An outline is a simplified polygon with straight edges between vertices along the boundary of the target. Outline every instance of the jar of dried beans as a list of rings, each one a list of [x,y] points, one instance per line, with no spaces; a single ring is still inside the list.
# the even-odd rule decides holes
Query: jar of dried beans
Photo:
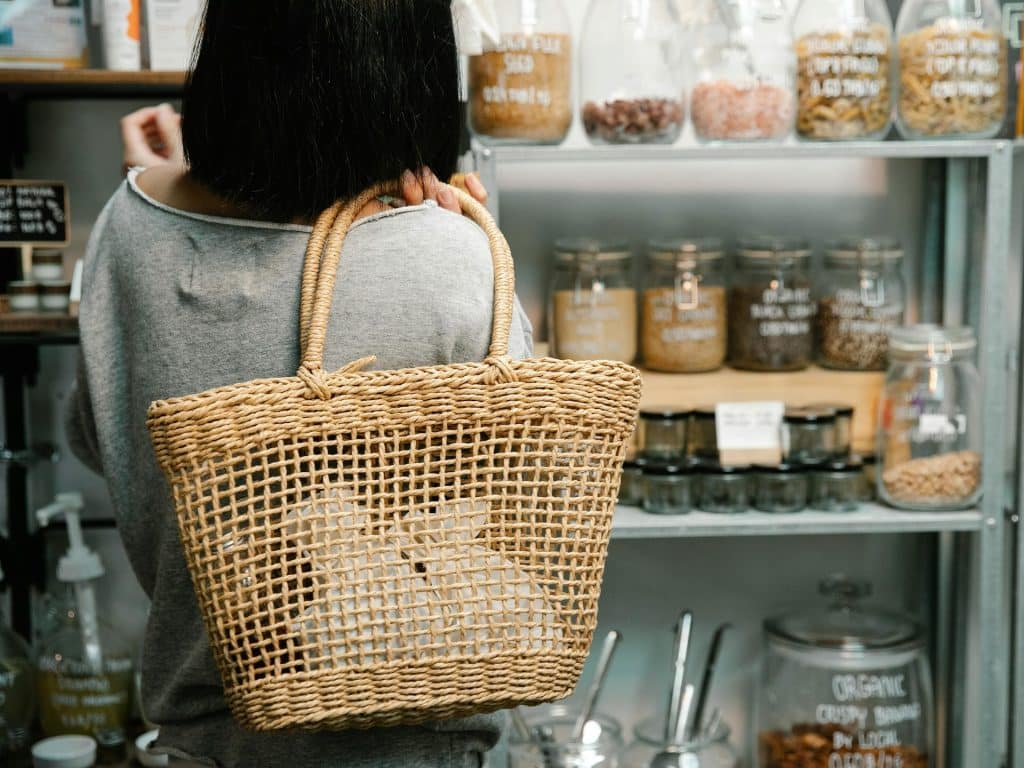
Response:
[[[914,510],[951,510],[971,507],[979,501],[982,489],[982,439],[980,378],[973,361],[977,341],[971,328],[945,328],[933,325],[917,325],[894,329],[890,335],[889,351],[890,363],[879,406],[879,445],[878,494],[882,500],[896,507]]]
[[[891,125],[894,65],[891,16],[884,0],[802,0],[794,17],[794,32],[797,61],[797,132],[800,137],[811,140],[883,139]]]
[[[887,362],[888,334],[895,327],[902,325],[905,311],[905,295],[902,271],[903,251],[898,241],[884,238],[870,239],[853,238],[833,242],[825,249],[825,268],[819,289],[818,336],[818,360],[825,367],[847,370],[884,370]]]
[[[765,650],[757,701],[758,768],[830,768],[837,766],[924,768],[934,765],[933,745],[935,732],[931,675],[922,625],[899,613],[876,609],[862,604],[871,593],[871,584],[835,576],[822,581],[818,590],[829,602],[828,608],[790,614],[765,621]]]
[[[810,251],[806,241],[786,238],[760,237],[740,241],[735,273],[729,293],[729,359],[732,366],[743,369],[766,371],[791,371],[804,369],[810,363],[813,351],[813,325],[816,309],[808,273]]]
[[[901,88],[898,101],[897,127],[907,139],[947,138],[989,138],[1000,132],[1007,112],[1008,96],[1008,65],[1007,42],[1002,32],[1000,6],[995,0],[908,0],[902,5],[897,24]]]
[[[788,15],[781,0],[721,0],[712,5],[712,19],[701,29],[695,53],[695,81],[691,94],[690,109],[696,135],[702,141],[782,141],[792,132],[795,114],[794,77],[795,61]]]
[[[564,139],[572,123],[571,87],[572,77],[572,44],[569,18],[561,0],[494,0],[500,37],[497,44],[485,44],[482,54],[470,56],[468,61],[469,125],[474,135],[484,144],[558,144]]]
[[[721,242],[713,239],[678,240],[652,240],[649,245],[648,283],[643,295],[642,348],[645,365],[654,370],[689,373],[715,370],[723,364],[727,351],[726,292],[723,272],[724,250]]]
[[[549,306],[549,325],[553,354],[558,357],[581,360],[603,359],[633,362],[637,352],[637,294],[633,285],[631,252],[625,244],[588,238],[570,238],[557,241],[555,247],[555,271]]]
[[[680,135],[685,117],[682,76],[682,32],[674,4],[669,0],[591,0],[586,16],[581,45],[582,120],[586,133],[593,143],[604,144],[673,143]]]

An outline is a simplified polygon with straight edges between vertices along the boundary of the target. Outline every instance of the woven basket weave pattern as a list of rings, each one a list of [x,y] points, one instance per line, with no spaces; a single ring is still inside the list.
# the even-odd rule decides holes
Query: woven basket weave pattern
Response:
[[[361,371],[365,360],[328,375],[319,366],[337,259],[356,204],[326,214],[313,234],[304,275],[301,331],[305,359],[297,377],[248,382],[152,405],[149,422],[157,457],[171,485],[182,544],[232,712],[242,725],[258,730],[372,727],[423,722],[564,697],[575,687],[596,626],[598,597],[625,447],[635,425],[640,385],[636,369],[617,363],[550,360],[509,361],[505,353],[511,313],[511,276],[507,245],[479,207],[464,199],[463,206],[485,227],[495,252],[495,327],[490,358],[486,362],[392,371]]]

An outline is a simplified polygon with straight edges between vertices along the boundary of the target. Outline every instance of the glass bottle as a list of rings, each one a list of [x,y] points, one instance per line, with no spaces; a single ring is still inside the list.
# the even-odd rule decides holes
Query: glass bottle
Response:
[[[878,494],[883,501],[897,507],[914,510],[951,510],[972,507],[980,499],[982,488],[982,437],[980,376],[973,362],[977,341],[971,328],[945,328],[933,325],[915,325],[893,330],[890,336],[890,364],[879,405],[879,445]]]
[[[569,18],[561,0],[494,0],[500,34],[500,43],[485,47],[483,53],[469,57],[468,68],[469,110],[469,126],[475,137],[485,144],[558,144],[564,139],[572,123],[571,87],[572,75],[572,43]]]
[[[809,490],[809,478],[803,467],[784,463],[755,467],[754,479],[755,485],[754,507],[759,511],[771,514],[791,514],[803,511],[807,506]]]
[[[851,512],[856,510],[861,503],[868,500],[863,464],[859,459],[851,457],[843,460],[835,460],[814,469],[810,479],[810,489],[809,508],[829,512]]]
[[[35,695],[33,687],[33,668],[30,647],[7,623],[5,611],[0,610],[0,764],[7,764],[8,760],[13,761],[16,755],[23,755],[31,740],[31,729],[35,708]],[[0,590],[0,599],[6,599],[6,595]],[[4,579],[0,570],[0,582]]]
[[[802,138],[810,140],[857,140],[884,139],[890,128],[895,70],[892,20],[885,0],[802,0],[792,21],[797,59],[797,133]]]
[[[810,407],[790,407],[785,410],[782,432],[782,449],[784,461],[790,464],[807,467],[822,464],[834,456],[836,449],[836,414],[830,409],[822,409]]]
[[[676,5],[670,0],[591,0],[587,12],[581,43],[581,115],[588,138],[595,144],[673,143],[678,137],[686,120],[682,78],[682,31]]]
[[[630,363],[635,359],[637,351],[637,298],[632,277],[632,258],[628,246],[622,243],[603,241],[591,238],[559,239],[555,245],[555,272],[549,308],[552,353],[557,357],[580,360],[597,359],[617,360]]]
[[[700,475],[699,507],[702,511],[713,514],[743,514],[751,508],[750,467],[745,465],[727,465],[711,464],[701,467]]]
[[[721,0],[711,5],[712,20],[702,28],[695,53],[695,80],[690,99],[690,111],[697,138],[703,142],[726,141],[782,141],[793,130],[796,108],[794,86],[795,59],[788,15],[782,0]]]
[[[820,590],[832,603],[824,612],[800,613],[772,619],[765,623],[765,651],[758,697],[758,768],[791,768],[795,766],[899,766],[903,768],[928,768],[932,763],[934,731],[930,670],[922,630],[918,624],[904,616],[863,607],[862,600],[870,594],[870,584],[834,577],[821,583]],[[794,762],[794,754],[803,757],[804,762]]]
[[[727,345],[726,286],[723,272],[724,250],[721,241],[714,239],[651,240],[648,246],[648,278],[643,297],[642,348],[645,365],[651,369],[668,372],[689,373],[711,371],[721,367],[725,360]]]
[[[1008,61],[1007,42],[1002,32],[1000,5],[994,0],[906,0],[901,7],[896,30],[898,42],[901,87],[897,105],[896,122],[900,132],[906,139],[952,138],[991,138],[999,133],[1006,117],[1008,101]]]

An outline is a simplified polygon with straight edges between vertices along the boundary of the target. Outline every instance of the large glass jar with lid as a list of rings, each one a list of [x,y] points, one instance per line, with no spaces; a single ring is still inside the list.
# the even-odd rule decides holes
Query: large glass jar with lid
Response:
[[[570,22],[562,0],[494,0],[500,35],[498,44],[486,44],[482,54],[470,56],[468,64],[469,126],[474,135],[484,144],[558,144],[564,139],[572,123],[571,87],[572,79],[572,43]]]
[[[650,241],[647,284],[643,296],[642,331],[642,350],[646,367],[660,371],[690,373],[715,370],[723,365],[727,349],[727,297],[723,271],[724,251],[721,241],[714,239],[671,239]]]
[[[771,371],[791,371],[803,369],[810,363],[813,352],[813,325],[816,308],[808,275],[810,252],[808,244],[800,239],[773,237],[756,237],[741,240],[738,247],[735,273],[729,293],[729,361],[735,367],[748,370]]]
[[[888,238],[846,238],[828,244],[825,253],[825,269],[817,292],[819,299],[818,324],[818,360],[823,366],[846,370],[884,370],[886,366],[889,331],[903,324],[905,311],[905,295],[903,275],[903,250],[898,242]]]
[[[892,20],[884,0],[802,0],[794,16],[793,27],[797,60],[797,133],[802,138],[810,140],[835,140],[882,139],[888,133],[891,123],[894,69]]]
[[[1008,66],[1007,43],[1002,31],[1000,5],[996,0],[906,0],[901,7],[896,29],[901,83],[896,119],[901,134],[909,139],[948,138],[989,138],[999,133],[1006,117],[1008,98]]]
[[[632,278],[632,261],[630,249],[625,243],[588,238],[567,238],[558,240],[555,245],[555,272],[549,301],[549,326],[552,354],[561,358],[581,360],[602,359],[632,362],[637,354],[637,297]]]
[[[881,499],[894,506],[914,510],[953,510],[973,506],[980,499],[982,488],[982,438],[980,377],[974,363],[976,340],[972,329],[963,327],[948,328],[932,325],[917,325],[894,329],[890,336],[889,353],[890,363],[880,402],[878,440],[879,447],[878,492]]]
[[[903,768],[928,768],[932,763],[934,732],[931,676],[922,628],[908,617],[863,606],[862,600],[870,594],[870,584],[834,577],[821,583],[821,593],[831,602],[825,610],[787,615],[765,622],[765,653],[758,699],[758,768],[786,768],[820,766],[899,766]]]
[[[676,5],[672,0],[590,0],[580,48],[582,118],[585,131],[592,142],[601,144],[672,143],[678,138],[685,120],[682,55],[682,31]]]
[[[702,27],[694,53],[695,65],[694,85],[691,92],[690,111],[697,138],[705,142],[783,140],[792,132],[795,115],[794,77],[795,61],[788,13],[782,0],[719,0],[710,5],[711,21]]]

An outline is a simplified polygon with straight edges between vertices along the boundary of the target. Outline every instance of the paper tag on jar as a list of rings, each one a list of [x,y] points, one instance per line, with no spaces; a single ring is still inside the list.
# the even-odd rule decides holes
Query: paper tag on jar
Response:
[[[720,403],[716,406],[716,431],[720,462],[724,465],[751,464],[778,464],[782,461],[781,427],[785,406],[782,401],[766,401],[762,402]]]

